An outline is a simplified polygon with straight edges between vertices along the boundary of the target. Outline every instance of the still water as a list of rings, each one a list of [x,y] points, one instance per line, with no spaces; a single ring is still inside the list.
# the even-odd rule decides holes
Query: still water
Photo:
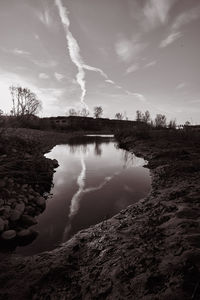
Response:
[[[115,141],[112,137],[90,136],[72,139],[68,144],[56,146],[45,156],[52,159],[57,159],[59,166],[54,174],[51,195],[48,197],[46,210],[38,217],[38,224],[33,228],[39,231],[39,237],[28,246],[18,248],[16,252],[25,255],[31,255],[56,248],[59,244],[66,241],[80,230],[104,220],[114,215],[131,204],[146,196],[149,192],[151,187],[151,182],[149,170],[143,167],[147,162],[143,159],[135,156],[126,151],[117,148]]]

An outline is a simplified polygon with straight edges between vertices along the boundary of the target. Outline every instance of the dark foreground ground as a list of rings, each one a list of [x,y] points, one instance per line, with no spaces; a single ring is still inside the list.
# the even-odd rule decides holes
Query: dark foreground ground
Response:
[[[199,180],[200,170],[200,148],[199,144],[169,141],[161,138],[137,140],[130,136],[119,138],[120,146],[146,158],[149,162],[148,166],[151,170],[152,178],[152,191],[148,197],[129,207],[110,219],[78,233],[72,239],[53,251],[30,257],[19,257],[11,254],[1,253],[0,272],[0,299],[85,299],[132,299],[159,300],[200,299],[200,184]],[[45,150],[49,147],[43,146]]]

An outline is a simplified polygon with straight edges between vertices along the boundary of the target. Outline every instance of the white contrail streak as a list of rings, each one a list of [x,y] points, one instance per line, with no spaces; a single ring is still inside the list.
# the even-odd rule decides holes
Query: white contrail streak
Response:
[[[123,89],[126,94],[131,95],[139,95],[136,93],[132,93],[124,89],[120,86],[115,83],[114,81],[110,80],[106,73],[104,72],[99,68],[98,68],[85,64],[82,57],[81,56],[80,52],[80,48],[77,41],[72,34],[70,30],[70,21],[68,16],[69,12],[66,7],[63,6],[62,1],[63,0],[55,0],[55,5],[57,6],[60,18],[65,31],[68,48],[69,53],[71,60],[76,66],[78,70],[78,72],[76,76],[77,83],[78,83],[80,87],[82,92],[81,95],[81,103],[82,105],[86,105],[84,101],[85,100],[86,90],[85,70],[93,71],[101,74],[102,77],[104,77],[106,82],[115,86],[118,88]],[[139,96],[138,99],[144,101]]]
[[[81,103],[84,104],[84,100],[86,93],[85,74],[83,66],[84,64],[82,58],[80,54],[80,49],[78,44],[76,40],[73,36],[69,29],[70,25],[70,21],[68,17],[69,12],[68,11],[63,5],[61,0],[55,0],[55,3],[58,9],[61,21],[63,25],[66,35],[66,37],[68,45],[69,54],[72,61],[77,67],[78,68],[78,72],[76,76],[77,83],[80,85],[82,91],[81,98]]]

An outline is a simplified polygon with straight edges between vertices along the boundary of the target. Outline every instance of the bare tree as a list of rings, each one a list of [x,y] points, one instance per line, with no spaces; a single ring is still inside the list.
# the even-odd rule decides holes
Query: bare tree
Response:
[[[31,115],[35,115],[42,109],[42,105],[40,99],[39,101],[35,93],[31,92],[31,90],[27,88],[23,88],[19,86],[10,86],[10,93],[11,93],[13,108],[12,106],[11,114],[15,116],[22,116],[27,115],[25,116]]]
[[[70,108],[68,111],[68,115],[71,116],[77,116],[78,115],[77,111],[73,108]]]
[[[119,120],[123,120],[123,114],[121,113],[116,113],[115,116],[115,118]]]
[[[184,125],[184,126],[188,126],[192,124],[188,121],[186,121]]]
[[[101,106],[97,106],[95,107],[94,108],[94,117],[96,118],[100,118],[102,116],[103,112],[103,110]]]
[[[172,129],[176,129],[177,126],[176,121],[177,120],[170,120],[169,125],[168,123],[168,128]]]
[[[141,122],[143,118],[143,115],[141,111],[137,110],[136,113],[136,120],[137,122]]]
[[[3,114],[3,110],[1,108],[0,110],[0,116],[4,115]]]
[[[155,126],[158,127],[166,127],[166,116],[161,114],[157,114],[155,120]]]
[[[80,110],[80,115],[83,117],[88,117],[90,113],[88,109],[86,108],[82,108],[81,112]]]
[[[146,123],[146,124],[150,123],[151,119],[149,111],[148,110],[144,112],[146,113],[143,115],[142,116],[142,121]]]

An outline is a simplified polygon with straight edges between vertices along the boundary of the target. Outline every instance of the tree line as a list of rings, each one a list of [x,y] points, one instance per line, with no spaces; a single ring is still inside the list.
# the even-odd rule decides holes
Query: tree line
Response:
[[[11,116],[20,117],[24,117],[35,116],[41,111],[42,107],[42,102],[38,98],[36,94],[32,92],[29,88],[23,88],[20,86],[10,86],[9,90],[10,90],[12,102]],[[167,117],[163,114],[157,114],[155,118],[152,119],[149,111],[147,109],[143,114],[139,109],[136,112],[135,120],[139,123],[147,124],[152,127],[157,127],[166,128],[164,127],[172,128],[176,128],[176,120],[171,120],[167,124]],[[66,115],[71,116],[77,116],[88,117],[91,113],[94,118],[101,118],[103,115],[103,110],[102,106],[96,106],[93,108],[93,112],[89,111],[85,106],[80,110],[74,108],[70,108],[66,114]],[[120,120],[129,120],[125,112],[123,113],[118,111],[115,115],[115,119]],[[3,116],[3,112],[0,108],[0,116]],[[186,121],[185,126],[190,125],[190,122]]]

